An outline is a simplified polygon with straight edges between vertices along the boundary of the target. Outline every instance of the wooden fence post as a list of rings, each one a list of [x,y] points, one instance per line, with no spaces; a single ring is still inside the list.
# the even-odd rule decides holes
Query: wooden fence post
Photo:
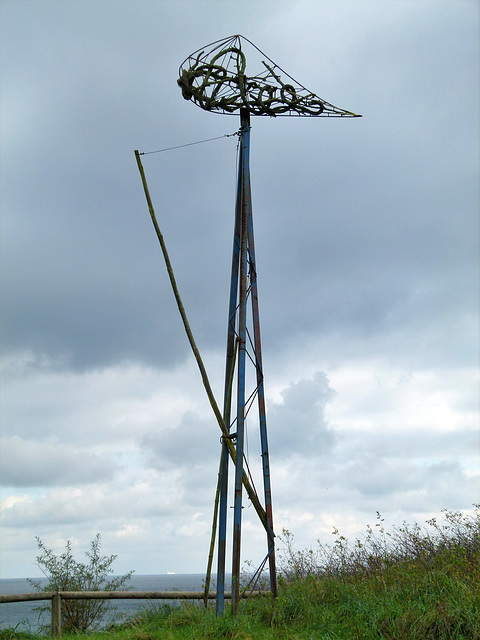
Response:
[[[58,592],[52,596],[52,612],[51,610],[52,618],[52,637],[61,637],[61,613],[62,601],[61,594]]]
[[[0,594],[0,603],[39,601],[51,600],[51,632],[54,639],[62,636],[62,626],[61,619],[63,599],[74,600],[110,600],[114,599],[163,600],[193,600],[216,599],[216,592],[209,592],[205,595],[205,591],[199,592],[133,591],[61,591],[49,592],[41,592],[17,594]],[[248,597],[263,595],[270,592],[258,591],[251,591]],[[231,592],[226,592],[223,596],[227,599],[231,599]]]

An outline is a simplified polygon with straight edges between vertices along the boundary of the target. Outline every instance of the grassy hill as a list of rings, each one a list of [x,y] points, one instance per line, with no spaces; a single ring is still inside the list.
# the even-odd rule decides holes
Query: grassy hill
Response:
[[[383,527],[379,513],[375,527],[368,527],[365,537],[351,542],[337,531],[335,543],[296,551],[292,534],[284,530],[280,539],[279,562],[279,595],[275,603],[268,593],[257,598],[246,601],[241,615],[233,618],[227,608],[223,618],[217,618],[214,611],[195,604],[153,607],[144,611],[134,619],[105,631],[75,636],[76,639],[103,640],[294,640],[480,640],[480,512],[478,504],[472,515],[465,516],[457,512],[444,511],[440,523],[435,519],[428,521],[425,527],[404,525],[387,532]],[[6,630],[0,633],[0,640],[35,639],[33,635]]]

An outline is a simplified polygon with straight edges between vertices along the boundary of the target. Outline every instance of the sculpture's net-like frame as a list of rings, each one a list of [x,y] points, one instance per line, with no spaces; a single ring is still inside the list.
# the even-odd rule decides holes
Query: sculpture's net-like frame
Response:
[[[228,38],[217,41],[191,54],[180,66],[178,84],[181,88],[183,97],[208,111],[230,114],[236,113],[241,109],[247,109],[251,115],[275,116],[288,116],[359,117],[354,113],[334,106],[308,90],[284,71],[247,39],[239,35],[235,35]],[[261,63],[263,70],[259,69],[255,75],[246,74],[247,61],[242,46],[242,41],[249,43],[261,56]]]

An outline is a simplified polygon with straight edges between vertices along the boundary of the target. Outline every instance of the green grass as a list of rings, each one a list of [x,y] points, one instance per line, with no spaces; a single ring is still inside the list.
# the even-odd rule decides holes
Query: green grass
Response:
[[[106,631],[77,635],[75,639],[104,640],[294,640],[480,640],[480,513],[478,505],[472,517],[444,510],[442,522],[428,521],[428,528],[404,525],[389,532],[384,531],[379,513],[375,527],[368,527],[365,537],[351,543],[337,532],[333,546],[319,545],[315,549],[295,550],[293,535],[286,531],[282,533],[283,551],[279,552],[279,596],[275,602],[266,594],[248,601],[242,614],[233,619],[228,607],[223,617],[217,618],[213,610],[193,604],[185,604],[178,607],[160,606],[145,610],[130,621]],[[4,630],[0,635],[0,640],[34,640],[35,636]]]

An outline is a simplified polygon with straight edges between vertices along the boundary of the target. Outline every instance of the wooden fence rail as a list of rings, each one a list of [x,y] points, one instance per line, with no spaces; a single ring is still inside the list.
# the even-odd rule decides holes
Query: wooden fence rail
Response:
[[[203,600],[205,596],[204,592],[157,591],[61,591],[59,592],[43,592],[7,595],[0,595],[0,603],[51,600],[52,602],[52,620],[51,625],[53,637],[60,637],[62,632],[61,627],[61,615],[62,599],[68,600],[75,599],[81,600],[96,599],[133,599],[156,600]],[[209,592],[207,596],[210,599],[216,599],[216,592]],[[256,596],[262,592],[254,591],[248,596]],[[231,592],[225,592],[225,598],[231,599]]]

